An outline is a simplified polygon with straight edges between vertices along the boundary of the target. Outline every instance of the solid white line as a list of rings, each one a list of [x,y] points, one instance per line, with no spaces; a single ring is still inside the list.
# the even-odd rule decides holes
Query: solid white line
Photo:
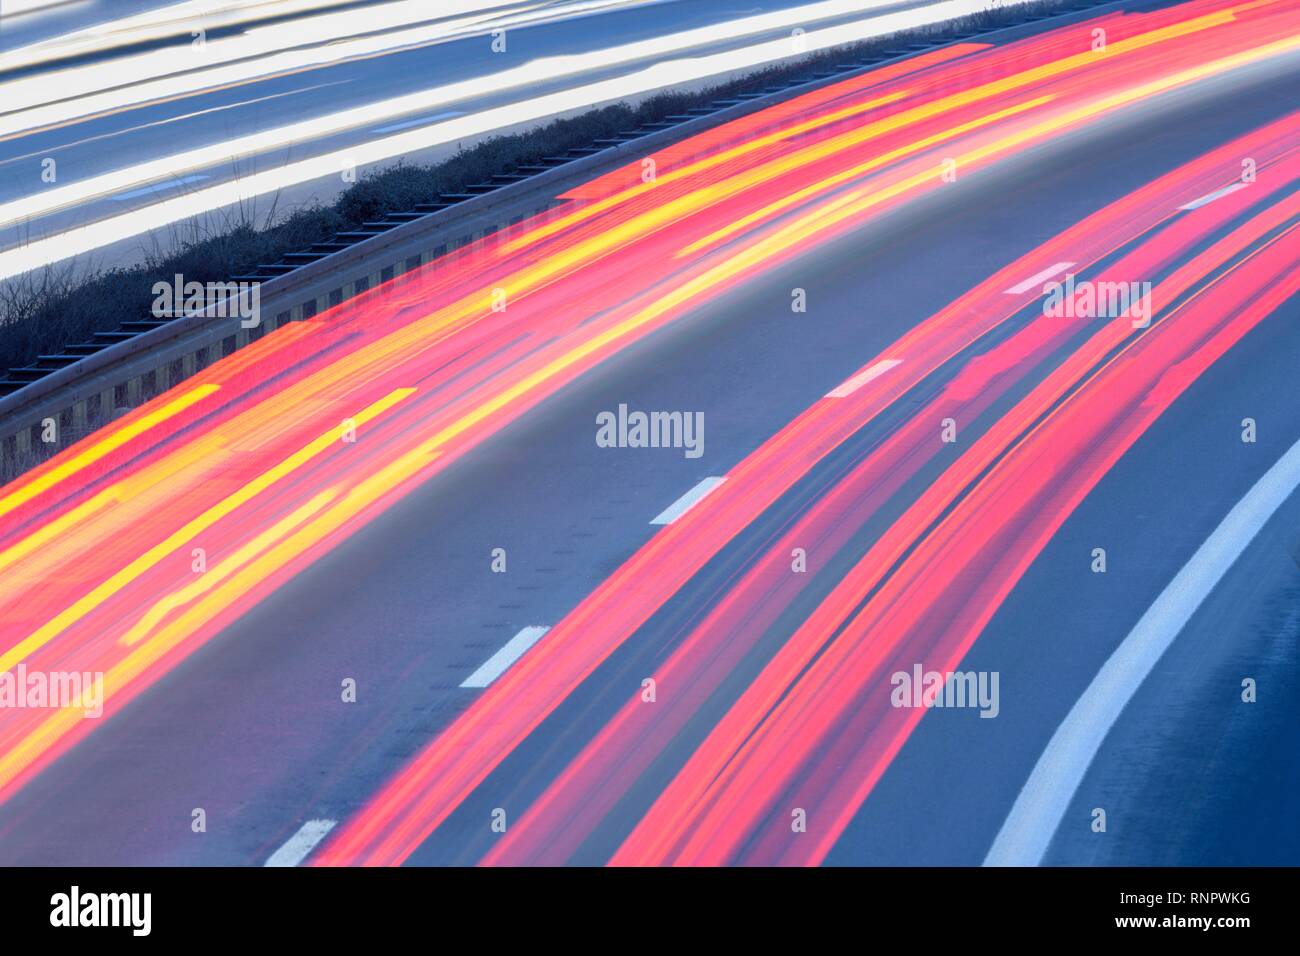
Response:
[[[1040,286],[1048,279],[1074,266],[1075,262],[1059,262],[1006,290],[1004,294],[1018,295]]]
[[[289,840],[266,860],[264,867],[296,867],[336,825],[338,821],[327,819],[308,820]]]
[[[1241,182],[1237,182],[1199,198],[1179,207],[1180,210],[1194,210],[1245,187],[1247,183]]]
[[[522,629],[487,661],[460,684],[461,688],[484,688],[488,686],[503,673],[549,630],[549,626],[529,626]]]
[[[846,397],[864,385],[900,364],[901,360],[890,359],[878,362],[849,379],[827,394],[825,398],[841,398]]]
[[[726,480],[725,476],[721,477],[712,476],[704,479],[674,502],[651,521],[651,525],[666,525],[674,522],[697,504],[701,500]]]
[[[1079,785],[1114,722],[1189,619],[1271,517],[1300,485],[1300,442],[1296,443],[1242,498],[1164,590],[1100,670],[1048,743],[984,860],[984,866],[1039,866]]]

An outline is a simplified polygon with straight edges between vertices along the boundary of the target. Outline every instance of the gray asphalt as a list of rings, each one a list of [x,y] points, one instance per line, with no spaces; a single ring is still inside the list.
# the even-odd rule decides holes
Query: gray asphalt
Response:
[[[523,625],[555,623],[652,534],[651,518],[701,478],[723,472],[901,334],[995,270],[1081,218],[1213,146],[1284,114],[1296,64],[1290,73],[1261,72],[1164,101],[1158,124],[1148,112],[1120,116],[948,188],[700,310],[578,381],[400,503],[203,648],[0,808],[0,862],[26,864],[259,864],[308,818],[345,818],[473,698],[457,685]],[[1300,433],[1300,411],[1293,397],[1300,332],[1293,300],[1180,399],[1067,522],[1003,607],[962,666],[1002,672],[1004,711],[995,722],[937,710],[925,718],[834,851],[829,863],[978,864],[1052,730],[1129,627],[1235,501]],[[1294,499],[1211,601],[1141,696],[1147,717],[1125,714],[1080,794],[1081,806],[1101,798],[1120,812],[1103,851],[1066,827],[1053,847],[1053,861],[1146,860],[1188,862],[1206,852],[1204,813],[1213,811],[1225,845],[1249,838],[1240,807],[1271,806],[1278,826],[1285,821],[1296,767],[1283,735],[1296,719],[1284,702],[1286,674],[1294,671],[1294,596],[1300,569],[1277,556],[1278,541],[1294,547],[1300,508]],[[672,621],[655,619],[603,668],[420,849],[413,863],[469,862],[484,847],[486,808],[533,795],[623,694],[626,677],[671,648]],[[705,412],[705,457],[690,461],[674,450],[612,452],[593,443],[595,413],[619,405]],[[1234,704],[1239,670],[1260,677],[1261,703],[1247,716]],[[584,851],[594,861],[634,820],[613,820]],[[1178,773],[1196,778],[1213,807],[1187,801],[1169,781]],[[1236,422],[1247,413],[1262,421],[1260,442],[1243,455]],[[1086,557],[1099,540],[1113,557],[1111,574],[1091,576]],[[1203,760],[1207,728],[1230,725],[1229,741]],[[790,314],[789,289],[810,289],[809,313]],[[688,614],[705,587],[693,581],[673,613]],[[509,572],[490,573],[490,551],[507,549]],[[358,681],[357,704],[338,699],[345,676]],[[725,559],[743,561],[760,536],[756,532]],[[207,833],[190,832],[191,811],[207,811]],[[1174,740],[1151,746],[1151,727],[1163,726]],[[1273,741],[1258,739],[1259,723],[1279,729]],[[1250,599],[1231,589],[1245,573]],[[668,762],[686,759],[684,742]]]

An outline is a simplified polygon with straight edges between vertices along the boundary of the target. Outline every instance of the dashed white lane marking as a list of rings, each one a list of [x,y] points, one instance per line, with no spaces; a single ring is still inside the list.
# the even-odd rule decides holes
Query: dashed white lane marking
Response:
[[[984,866],[1039,866],[1078,787],[1114,722],[1189,619],[1262,528],[1300,484],[1300,442],[1296,443],[1243,497],[1163,591],[1094,678],[1050,740],[1019,795],[985,859]]]
[[[864,385],[900,364],[902,360],[891,359],[878,362],[847,380],[829,393],[824,397],[831,398],[841,398],[846,397]]]
[[[308,820],[289,840],[266,860],[264,867],[293,867],[298,865],[336,825],[338,821],[327,819]]]
[[[459,685],[463,688],[484,688],[488,686],[503,673],[549,630],[549,626],[529,626],[523,628],[489,659]]]
[[[206,180],[210,176],[203,174],[196,174],[177,178],[165,180],[145,187],[113,195],[106,197],[112,201],[123,201],[143,196],[153,195],[168,189]]]
[[[1241,182],[1237,182],[1208,194],[1179,207],[1180,210],[1194,210],[1245,187],[1247,183]]]
[[[664,525],[671,524],[687,512],[727,479],[723,477],[711,476],[704,479],[673,503],[650,522],[653,525]]]
[[[1018,295],[1040,286],[1048,279],[1072,267],[1077,263],[1071,262],[1059,262],[1006,290],[1004,294]]]
[[[441,120],[459,117],[465,115],[463,111],[449,111],[392,124],[377,128],[374,132],[382,133],[402,130]]]

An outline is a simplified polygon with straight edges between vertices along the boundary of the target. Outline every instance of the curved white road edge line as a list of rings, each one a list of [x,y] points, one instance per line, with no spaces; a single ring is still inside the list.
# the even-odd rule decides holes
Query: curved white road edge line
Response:
[[[985,859],[984,866],[1039,866],[1068,806],[1111,727],[1156,664],[1197,609],[1272,516],[1300,484],[1300,442],[1296,443],[1243,497],[1173,579],[1107,661],[1054,734],[1026,782]]]

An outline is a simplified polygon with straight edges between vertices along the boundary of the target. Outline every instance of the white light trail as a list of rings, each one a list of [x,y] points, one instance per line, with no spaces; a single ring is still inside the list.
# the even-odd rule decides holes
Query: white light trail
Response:
[[[361,167],[439,145],[466,139],[677,84],[747,69],[794,55],[787,37],[715,54],[666,60],[626,75],[490,109],[356,145],[200,189],[124,214],[72,229],[0,253],[0,280],[31,271],[165,226],[303,183],[339,174],[345,161]],[[807,32],[804,47],[809,52],[966,15],[984,8],[985,0],[948,0],[937,4]],[[125,170],[92,179],[105,194],[142,184],[148,175]],[[33,213],[60,194],[56,189],[0,207],[0,221],[15,221],[14,207]],[[519,70],[550,70],[554,61],[538,61]],[[168,176],[178,174],[177,157],[168,157]],[[63,193],[59,205],[66,204],[82,192]],[[68,190],[84,190],[86,184],[74,184]],[[310,122],[328,125],[330,117]],[[330,127],[318,125],[316,136]]]

